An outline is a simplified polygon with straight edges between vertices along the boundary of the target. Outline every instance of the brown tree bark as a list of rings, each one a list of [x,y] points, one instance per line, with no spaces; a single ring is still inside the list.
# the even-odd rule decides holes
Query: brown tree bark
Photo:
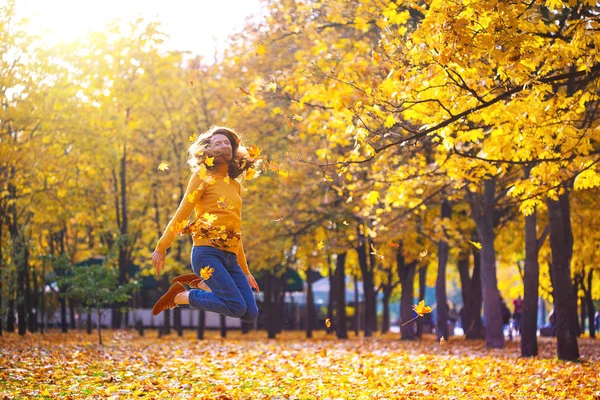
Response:
[[[537,325],[539,290],[539,264],[538,259],[539,251],[549,231],[547,227],[539,240],[537,236],[537,212],[535,209],[532,214],[525,217],[525,250],[524,289],[523,314],[521,324],[521,355],[524,357],[535,356],[538,354],[537,336]]]
[[[503,324],[501,308],[501,300],[497,282],[495,246],[494,242],[495,238],[494,226],[495,210],[496,177],[493,177],[483,182],[483,194],[479,195],[468,191],[468,194],[472,216],[476,224],[479,238],[482,246],[481,251],[481,277],[483,301],[485,320],[486,343],[489,348],[504,348]]]
[[[315,329],[316,313],[314,301],[313,282],[313,272],[311,266],[309,265],[306,270],[307,282],[307,294],[306,305],[307,309],[306,328],[306,338],[313,338],[313,330]]]
[[[335,274],[335,278],[337,287],[336,310],[336,335],[338,339],[348,339],[346,310],[345,287],[345,265],[347,254],[348,253],[345,252],[337,254]]]
[[[416,336],[415,322],[406,323],[414,317],[414,312],[412,308],[414,295],[414,278],[416,267],[416,261],[407,264],[403,252],[402,243],[398,248],[396,255],[397,269],[401,287],[400,313],[401,317],[400,320],[401,328],[400,326],[401,338],[403,340],[414,340]]]
[[[442,239],[438,243],[438,270],[436,282],[437,321],[437,327],[436,331],[438,339],[443,337],[447,340],[449,336],[448,327],[448,303],[446,289],[446,274],[449,252],[449,246],[447,241]],[[442,220],[451,218],[452,209],[450,203],[444,199],[441,204],[441,218]]]
[[[570,220],[570,205],[568,188],[565,188],[565,192],[559,196],[558,200],[547,199],[550,230],[550,243],[552,254],[552,262],[550,268],[550,272],[552,280],[555,312],[558,358],[562,360],[574,361],[579,359],[579,353],[577,339],[577,332],[578,328],[576,295],[574,291],[571,279],[571,269],[570,265],[572,256],[573,238]]]
[[[419,267],[418,271],[419,293],[419,302],[425,300],[426,285],[426,281],[427,265],[425,264]],[[419,318],[416,322],[416,336],[421,338],[423,333],[424,327],[424,323],[423,318]]]

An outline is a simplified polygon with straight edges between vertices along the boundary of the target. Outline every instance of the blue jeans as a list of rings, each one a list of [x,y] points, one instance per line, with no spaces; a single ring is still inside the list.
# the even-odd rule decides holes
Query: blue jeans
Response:
[[[189,302],[191,307],[218,313],[231,317],[239,318],[244,322],[251,323],[258,317],[258,309],[252,291],[247,279],[238,263],[236,254],[218,249],[210,246],[194,246],[192,249],[191,260],[194,273],[199,277],[201,268],[208,266],[214,269],[212,276],[204,282],[213,292],[209,292],[199,289],[189,290]]]

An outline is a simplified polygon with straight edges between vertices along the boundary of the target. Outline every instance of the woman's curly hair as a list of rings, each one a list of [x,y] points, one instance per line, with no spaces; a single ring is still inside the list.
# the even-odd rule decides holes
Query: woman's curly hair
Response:
[[[193,172],[197,172],[207,157],[206,150],[209,144],[209,139],[216,134],[222,134],[228,138],[232,149],[232,158],[229,163],[229,167],[228,174],[230,178],[235,179],[239,177],[242,173],[251,168],[257,166],[259,160],[251,158],[247,150],[243,145],[239,134],[230,128],[219,126],[214,126],[205,132],[199,135],[196,139],[190,146],[188,150],[188,162]]]

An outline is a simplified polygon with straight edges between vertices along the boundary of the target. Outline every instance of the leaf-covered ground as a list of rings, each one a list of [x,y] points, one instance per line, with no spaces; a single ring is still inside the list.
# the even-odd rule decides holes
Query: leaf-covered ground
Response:
[[[9,333],[0,338],[0,398],[69,398],[113,398],[250,399],[273,398],[308,399],[439,398],[557,398],[600,399],[600,340],[580,339],[581,363],[560,362],[556,359],[554,340],[541,339],[541,356],[531,359],[519,358],[519,341],[509,342],[504,350],[487,350],[483,341],[468,342],[460,338],[453,338],[441,345],[431,336],[415,342],[400,341],[395,334],[366,339],[356,337],[343,342],[318,331],[316,339],[306,340],[301,332],[285,333],[276,340],[267,340],[265,332],[254,332],[248,335],[230,331],[226,339],[219,338],[217,332],[208,332],[206,341],[197,341],[194,332],[186,332],[185,337],[170,336],[157,338],[155,330],[141,337],[134,331],[104,332],[105,347],[97,345],[97,336],[76,332],[65,335],[55,332],[43,335],[28,335],[24,338]]]

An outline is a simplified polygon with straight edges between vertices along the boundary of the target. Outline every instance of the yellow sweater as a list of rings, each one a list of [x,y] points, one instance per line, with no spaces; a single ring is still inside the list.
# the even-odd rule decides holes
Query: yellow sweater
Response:
[[[155,250],[164,254],[171,245],[176,235],[183,233],[190,233],[193,238],[194,246],[210,246],[237,254],[238,261],[244,273],[248,274],[249,272],[241,238],[241,186],[236,180],[228,178],[227,171],[222,168],[220,170],[216,169],[209,171],[205,179],[201,179],[198,173],[194,173],[190,179],[186,192],[175,214],[169,223],[158,243]],[[188,219],[194,209],[196,213],[196,219],[192,224],[188,224]]]

